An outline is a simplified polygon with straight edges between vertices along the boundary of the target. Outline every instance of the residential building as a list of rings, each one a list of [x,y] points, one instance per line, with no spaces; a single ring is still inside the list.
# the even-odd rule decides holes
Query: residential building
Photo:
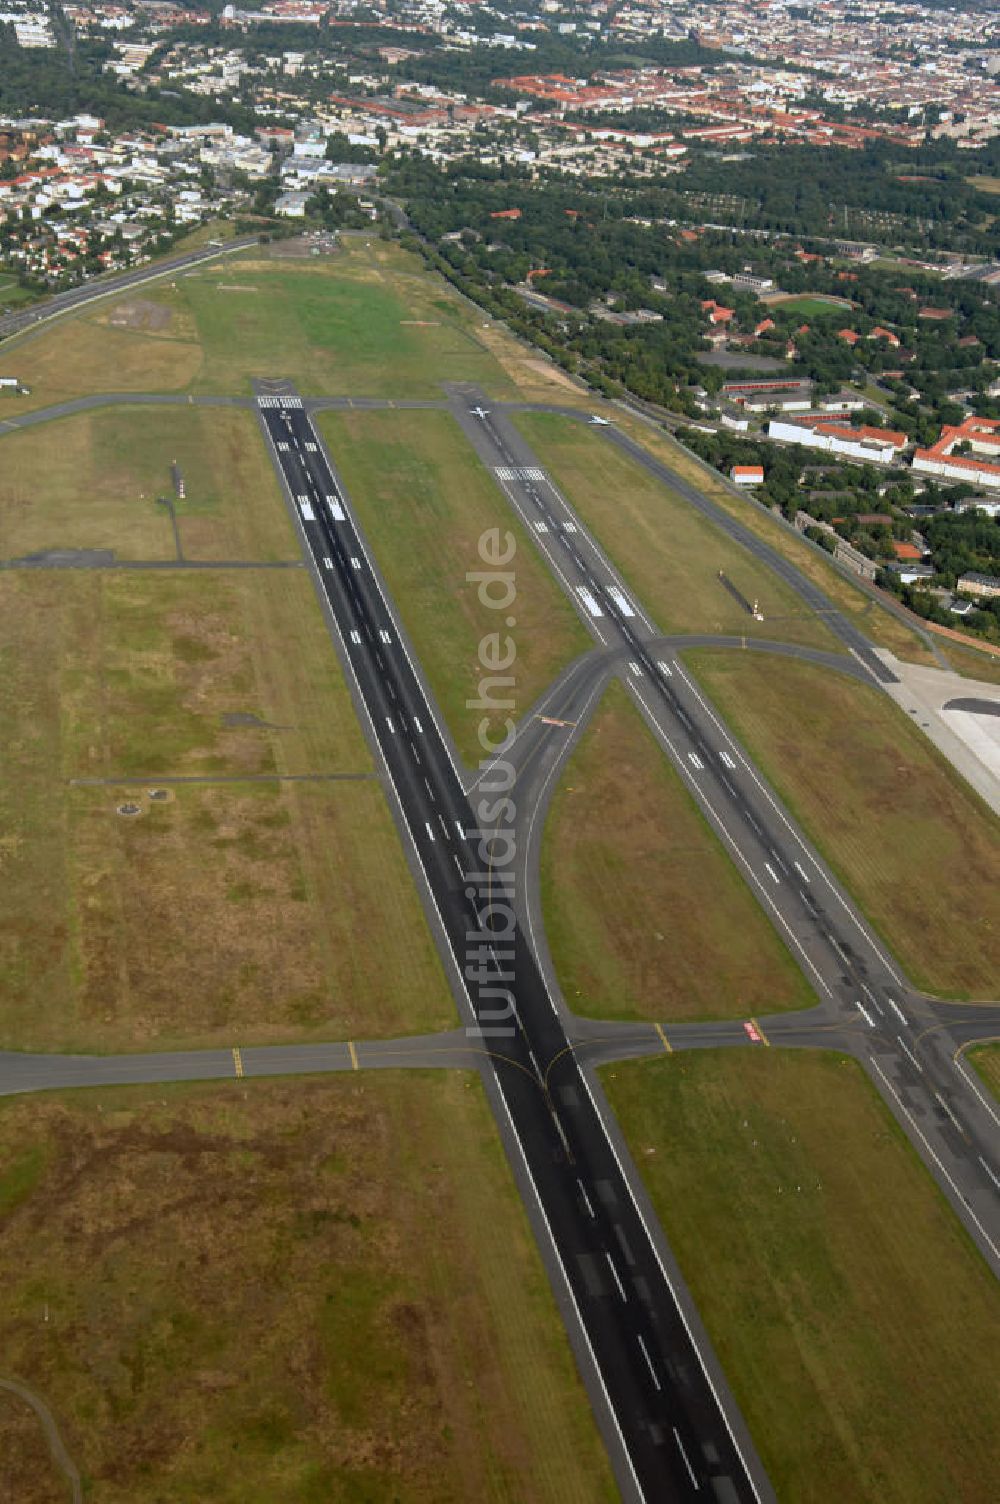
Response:
[[[1000,577],[990,576],[976,572],[968,572],[958,577],[956,589],[979,598],[993,598],[1000,597]]]
[[[754,486],[762,484],[764,480],[764,473],[763,466],[757,465],[733,465],[730,470],[730,481],[739,486]]]

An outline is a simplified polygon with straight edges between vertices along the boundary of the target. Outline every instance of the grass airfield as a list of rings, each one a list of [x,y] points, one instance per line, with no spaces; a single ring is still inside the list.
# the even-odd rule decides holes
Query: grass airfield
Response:
[[[843,676],[827,673],[810,664],[700,649],[685,655],[699,680],[764,773],[882,935],[913,982],[932,993],[970,999],[995,997],[1000,973],[1000,887],[997,882],[998,821],[951,766],[886,697]]]
[[[995,1380],[995,1355],[1000,1337],[1000,1298],[992,1275],[856,1062],[836,1054],[771,1050],[752,1052],[709,1051],[610,1067],[601,1074],[665,1229],[782,1504],[937,1504],[980,1500],[1000,1465],[1000,1395]]]
[[[749,1015],[811,1005],[816,999],[724,849],[618,683],[607,689],[594,719],[564,769],[547,818],[542,857],[542,901],[549,947],[567,1002],[576,1012],[593,1017],[676,1021]]]
[[[185,555],[211,563],[296,564],[277,570],[0,572],[0,879],[0,1048],[103,1050],[374,1036],[452,1027],[457,1017],[413,882],[252,415],[185,404],[171,409],[111,408],[0,436],[0,557],[56,548],[114,549],[119,560],[170,562],[177,546],[162,496],[175,458],[188,484],[176,518]],[[459,1072],[91,1092],[0,1103],[0,1337],[9,1365],[46,1395],[97,1504],[170,1500],[602,1500],[614,1497],[605,1458],[478,1084]],[[996,1319],[974,1253],[865,1083],[836,1058],[770,1051],[612,1067],[608,1088],[783,1501],[976,1499],[995,1466],[996,1414],[982,1335]],[[591,400],[390,244],[351,238],[334,258],[294,262],[256,250],[103,303],[9,347],[30,398],[0,397],[0,418],[97,391],[249,395],[254,375],[288,376],[309,394],[442,397],[446,381],[474,381],[492,397],[591,405]],[[571,763],[546,839],[548,922],[580,1010],[619,1018],[732,1016],[809,1001],[797,971],[616,689]],[[326,414],[323,425],[460,746],[465,735],[463,674],[481,627],[461,592],[465,552],[484,525],[518,526],[442,414]],[[711,589],[720,567],[765,604],[764,634],[827,647],[831,637],[768,573],[588,433],[533,414],[523,429],[665,630],[741,630]],[[933,905],[906,911],[888,936],[908,969],[973,995],[995,968],[995,936],[977,921],[955,876],[956,842],[977,878],[986,861],[965,796],[873,716],[859,770],[829,727],[843,711],[837,682],[816,671],[810,730],[858,811],[834,857],[878,923],[899,846],[911,876],[916,858],[890,760],[903,754],[918,796],[914,840],[941,841],[958,899],[953,938]],[[719,662],[698,671],[806,822],[830,786],[804,785],[786,747],[790,700],[763,680],[751,715]],[[519,559],[524,631],[520,708],[586,640],[525,539]],[[28,1504],[66,1496],[22,1411],[0,1394],[0,1486]],[[729,953],[663,982],[663,944],[711,955],[736,931]],[[846,609],[865,614],[865,601],[804,551],[801,561]],[[620,916],[649,888],[651,933],[628,948]],[[924,651],[904,626],[875,613],[863,623],[895,650]],[[821,1190],[791,1217],[775,1193],[815,1172]],[[629,798],[635,779],[656,790],[657,820],[642,826]],[[727,493],[724,503],[769,538],[777,525]],[[680,467],[676,446],[643,430],[643,440]],[[670,914],[671,941],[657,939],[656,913]],[[758,1128],[751,1156],[739,1124]]]
[[[550,1504],[608,1504],[617,1496],[546,1278],[478,1080],[465,1073],[381,1073],[368,1077],[106,1090],[0,1104],[0,1338],[5,1366],[47,1399],[92,1504],[274,1504],[396,1500],[403,1504],[464,1504],[471,1499]],[[0,1391],[0,1479],[11,1479],[11,1501],[68,1497],[21,1405]]]
[[[314,395],[359,394],[388,397],[440,397],[445,382],[474,382],[497,399],[521,397],[586,405],[587,398],[555,367],[524,347],[440,282],[430,279],[414,256],[375,237],[347,237],[334,255],[315,259],[282,257],[279,247],[257,247],[157,281],[63,319],[52,329],[11,343],[8,354],[31,396],[0,396],[0,418],[96,392],[145,392],[248,395],[253,376],[284,376]]]

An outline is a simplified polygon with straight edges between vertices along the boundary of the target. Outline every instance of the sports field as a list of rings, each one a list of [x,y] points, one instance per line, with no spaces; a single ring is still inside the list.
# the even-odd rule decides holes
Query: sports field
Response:
[[[319,420],[354,507],[461,754],[473,766],[486,754],[477,734],[484,710],[475,707],[486,672],[479,645],[498,632],[513,643],[514,661],[508,673],[515,680],[509,691],[496,689],[491,698],[512,698],[514,720],[524,713],[567,661],[593,644],[494,481],[449,413],[397,411],[320,415]],[[516,594],[508,612],[484,605],[469,574],[487,568],[478,544],[492,529],[512,536],[516,550],[509,565]],[[507,712],[493,713],[489,735],[496,741]],[[506,656],[507,647],[489,650]]]
[[[565,496],[623,574],[654,621],[667,633],[706,632],[773,638],[825,647],[834,645],[827,630],[790,589],[746,552],[597,432],[567,417],[533,413],[517,415],[516,424]],[[765,621],[757,622],[718,578],[720,569],[748,603],[758,600]]]
[[[822,297],[801,296],[788,298],[768,299],[768,306],[806,318],[825,318],[836,317],[842,319],[849,317],[853,306],[849,300],[826,299]]]
[[[83,1479],[85,1499],[106,1504],[324,1504],[330,1500],[441,1504],[482,1500],[593,1504],[615,1498],[605,1458],[543,1269],[477,1078],[444,1072],[99,1091],[6,1102],[0,1108],[0,1337],[4,1372],[14,1372],[48,1403]],[[59,1481],[16,1402],[0,1391],[0,1476],[11,1479],[10,1501],[37,1500]]]
[[[733,864],[619,684],[608,689],[592,724],[565,767],[547,818],[542,857],[542,895],[547,935],[556,971],[570,1008],[587,1016],[673,1020],[747,1015],[810,1005],[816,1000]]]
[[[1000,1470],[1000,1401],[995,1358],[1000,1342],[1000,1299],[993,1277],[856,1062],[833,1054],[771,1050],[698,1052],[610,1067],[602,1078],[781,1504],[938,1504],[985,1499]]]
[[[904,972],[920,987],[949,997],[995,998],[1000,967],[1000,823],[957,773],[884,695],[855,681],[805,663],[701,649],[685,655],[701,683],[777,791],[889,945]]]

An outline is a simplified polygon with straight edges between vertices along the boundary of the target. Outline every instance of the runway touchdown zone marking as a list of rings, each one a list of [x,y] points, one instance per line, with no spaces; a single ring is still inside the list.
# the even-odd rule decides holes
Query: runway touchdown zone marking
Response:
[[[241,1080],[244,1076],[244,1070],[241,1052],[239,1047],[233,1047],[232,1054],[235,1077]]]

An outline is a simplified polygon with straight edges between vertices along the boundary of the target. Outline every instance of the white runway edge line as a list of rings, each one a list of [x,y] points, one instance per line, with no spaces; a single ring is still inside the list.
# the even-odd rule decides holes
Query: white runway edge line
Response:
[[[747,879],[788,937],[788,944],[801,956],[803,964],[815,978],[816,984],[829,997],[833,996],[832,991],[763,885],[722,818],[698,781],[693,778],[677,750],[662,728],[636,685],[630,682],[629,687],[644,709],[648,723],[654,735],[667,749],[679,770],[688,781],[697,799],[709,813],[738,862],[746,872]]]
[[[522,1167],[544,1226],[580,1330],[584,1339],[593,1369],[604,1397],[606,1409],[612,1420],[619,1440],[621,1452],[627,1463],[637,1496],[645,1504],[648,1499],[640,1483],[616,1412],[599,1365],[571,1283],[535,1182],[520,1138],[515,1127],[499,1076],[494,1069],[494,1079],[514,1140],[517,1145]],[[598,1113],[599,1120],[604,1128],[603,1120]]]
[[[978,1158],[981,1165],[998,1191],[1000,1191],[1000,1180],[985,1159],[979,1154]]]
[[[952,1177],[896,1091],[888,1077],[873,1055],[869,1055],[869,1061],[909,1123],[930,1157],[943,1175],[953,1193],[977,1229],[996,1261],[1000,1265],[1000,1253],[974,1211],[962,1194]]]
[[[592,1091],[584,1069],[575,1061],[578,1075],[586,1091],[602,1129],[607,1143],[624,1182],[631,1202],[644,1232],[664,1282],[670,1294],[692,1348],[696,1355],[703,1374],[736,1453],[742,1465],[744,1473],[757,1504],[763,1504],[758,1488],[736,1436],[728,1413],[721,1400],[719,1393],[694,1334],[686,1312],[678,1297],[676,1288],[669,1276],[656,1241],[653,1236],[644,1213],[637,1199],[630,1180],[626,1174],[614,1140]],[[548,785],[568,758],[572,743],[567,741],[547,774],[531,817],[524,847],[524,857],[525,863],[532,848],[534,828],[539,809],[543,808],[545,803],[545,795]],[[585,723],[594,700],[604,687],[603,680],[591,691],[579,717],[580,723]],[[534,954],[537,962],[538,954],[538,947],[535,935],[532,909],[530,903],[527,910],[528,928]],[[723,825],[724,833],[744,865],[748,866]],[[559,1014],[546,982],[545,991],[554,1012]],[[571,1288],[570,1293],[579,1318],[579,1311]],[[607,1392],[603,1379],[599,1374],[602,1388],[607,1397]],[[818,980],[827,992],[828,990],[817,972]],[[775,911],[777,918],[784,924],[782,917]],[[635,690],[637,697],[645,704],[640,694]],[[545,982],[545,972],[540,968],[543,980]],[[568,1286],[568,1279],[563,1268],[563,1274]],[[764,899],[769,902],[767,895],[763,894]],[[589,1335],[587,1337],[588,1348],[590,1346]],[[616,1427],[618,1426],[617,1415],[615,1418]],[[808,957],[803,957],[809,965]],[[521,1147],[522,1158],[525,1153]],[[640,1487],[636,1478],[636,1487]],[[536,1199],[541,1204],[536,1192]],[[545,1216],[543,1207],[541,1215]],[[639,1496],[643,1497],[641,1489]],[[631,1457],[629,1461],[631,1467]]]
[[[984,1094],[971,1073],[967,1069],[963,1060],[959,1057],[954,1057],[954,1064],[958,1070],[995,1123],[1000,1127],[1000,1118],[994,1106]]]
[[[813,858],[800,837],[759,777],[755,770],[712,707],[704,698],[695,683],[678,662],[678,671],[690,690],[744,767],[806,857],[813,863]],[[817,869],[832,893],[866,943],[900,987],[904,986],[903,980],[898,974],[886,955],[843,897],[822,867],[817,864]]]
[[[384,755],[372,715],[362,691],[355,667],[338,619],[325,593],[321,589],[321,597],[324,613],[333,627],[341,647],[341,656],[348,669],[356,691],[354,698],[364,711],[378,759],[385,771],[399,815],[399,823],[407,838],[409,847],[422,875],[424,885],[435,914],[446,959],[446,968],[450,968],[458,985],[457,995],[465,994],[469,1016],[475,1021],[475,1013],[462,970],[448,940],[448,935],[438,903],[387,759]],[[292,511],[309,559],[314,559],[308,536],[298,514]],[[275,453],[275,460],[282,487],[290,501],[292,496],[284,471]],[[264,430],[267,443],[273,449],[273,440],[265,423]],[[360,642],[360,634],[352,628],[350,636]]]
[[[577,1071],[604,1132],[636,1213],[645,1233],[664,1281],[671,1295],[692,1348],[697,1356],[704,1376],[723,1421],[754,1497],[759,1504],[763,1503],[755,1481],[732,1427],[729,1416],[706,1364],[674,1285],[669,1276],[642,1209],[637,1201],[629,1178],[626,1174],[613,1139],[605,1124],[603,1115],[598,1106],[584,1068],[577,1063]]]
[[[338,489],[345,512],[345,521],[349,522],[356,542],[367,562],[370,574],[382,601],[388,620],[394,624],[398,641],[402,647],[414,679],[422,694],[427,708],[435,722],[441,744],[445,751],[459,787],[464,789],[464,781],[452,755],[448,738],[439,720],[434,714],[434,707],[428,691],[410,653],[406,638],[384,592],[379,575],[374,565],[356,519],[347,513],[346,494],[339,485]],[[324,442],[320,436],[319,452],[332,478],[337,481],[335,470]]]
[[[610,1417],[619,1441],[620,1452],[626,1462],[637,1497],[643,1504],[647,1504],[647,1497],[642,1488],[616,1412],[567,1272],[527,1159],[523,1144],[517,1130],[504,1093],[499,1073],[493,1066],[493,1078],[525,1176],[546,1231],[549,1243],[564,1284],[597,1381],[604,1399],[606,1412]],[[349,669],[357,694],[357,698],[364,710],[379,759],[386,773],[399,814],[400,822],[408,837],[410,847],[421,872],[425,888],[434,910],[448,965],[458,983],[458,994],[465,997],[468,1017],[476,1023],[476,1015],[463,973],[450,943],[438,903],[388,762],[383,752],[371,713],[363,694],[352,659],[346,647],[338,620],[324,594],[324,605],[342,646],[343,658]],[[620,1162],[603,1119],[598,1112],[598,1120],[620,1169]],[[310,558],[314,558],[302,522],[295,517]],[[654,1253],[666,1280],[666,1274],[654,1244]],[[705,1370],[713,1394],[718,1405],[718,1397],[710,1377]],[[682,1321],[693,1343],[685,1315],[681,1310]],[[279,462],[278,469],[287,493],[287,484]],[[727,1415],[722,1411],[727,1430],[732,1434]],[[667,1285],[677,1303],[673,1287],[668,1280]],[[556,1013],[555,1004],[549,996],[550,1005]],[[751,1479],[755,1497],[761,1502]],[[271,440],[270,432],[265,429],[269,444]],[[704,1370],[704,1363],[699,1352],[699,1359]],[[460,833],[462,826],[456,820]],[[649,1236],[644,1219],[643,1226]]]

